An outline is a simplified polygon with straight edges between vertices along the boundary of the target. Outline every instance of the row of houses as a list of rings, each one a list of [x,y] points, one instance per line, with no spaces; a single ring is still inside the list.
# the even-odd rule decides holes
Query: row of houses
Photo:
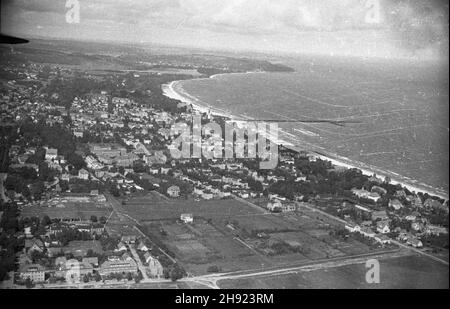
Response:
[[[46,274],[52,277],[59,278],[63,278],[68,282],[78,282],[84,276],[98,274],[104,279],[113,274],[125,274],[137,275],[139,270],[138,264],[130,254],[127,246],[136,245],[136,249],[142,253],[143,262],[147,267],[148,273],[151,277],[160,278],[164,275],[164,268],[157,258],[152,255],[149,249],[141,239],[137,244],[136,236],[123,236],[113,254],[109,254],[107,260],[100,264],[97,257],[87,257],[86,244],[92,242],[75,242],[82,243],[83,254],[73,254],[79,259],[67,259],[63,253],[76,253],[72,250],[69,251],[61,249],[56,255],[49,255],[52,248],[46,248],[47,253],[50,257],[55,256],[53,267],[48,267],[35,263],[31,263],[30,257],[35,250],[43,254],[45,247],[45,243],[39,239],[26,239],[25,250],[20,259],[19,277],[24,280],[29,279],[35,283],[44,282]],[[94,252],[100,253],[94,246]]]
[[[391,243],[391,239],[385,235],[383,234],[376,234],[370,227],[366,226],[360,227],[362,226],[357,225],[351,226],[353,225],[345,225],[345,229],[352,233],[358,233],[364,236],[374,240],[379,243],[385,245],[385,244],[389,244]]]

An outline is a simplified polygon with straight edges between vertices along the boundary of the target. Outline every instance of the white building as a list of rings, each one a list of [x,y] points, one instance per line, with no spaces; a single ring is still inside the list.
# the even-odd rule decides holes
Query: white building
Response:
[[[194,214],[182,214],[180,217],[181,221],[182,221],[187,224],[189,223],[193,223],[194,220],[193,215]]]
[[[45,160],[50,161],[56,159],[58,155],[58,153],[57,149],[48,148],[46,151]]]

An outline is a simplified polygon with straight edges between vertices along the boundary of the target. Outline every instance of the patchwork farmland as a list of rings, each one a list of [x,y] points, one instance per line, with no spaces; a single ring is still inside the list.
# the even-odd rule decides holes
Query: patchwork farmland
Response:
[[[288,214],[269,214],[265,209],[233,199],[208,201],[196,201],[192,199],[169,199],[154,193],[145,195],[136,196],[123,200],[122,209],[132,217],[139,221],[150,238],[167,249],[184,267],[190,274],[199,275],[220,271],[225,272],[307,264],[315,261],[397,250],[397,248],[376,246],[354,238],[338,236],[333,232],[342,228],[342,224],[311,210],[304,209]],[[180,214],[192,213],[195,221],[191,224],[180,223]]]

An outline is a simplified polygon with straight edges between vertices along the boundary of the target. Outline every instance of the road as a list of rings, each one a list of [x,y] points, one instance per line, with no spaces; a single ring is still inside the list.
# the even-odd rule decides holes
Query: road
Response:
[[[134,246],[135,245],[129,245],[130,252],[132,253],[133,257],[136,262],[138,266],[138,268],[142,274],[143,278],[142,282],[148,282],[149,280],[149,278],[147,274],[147,270],[145,266],[143,265],[141,260]]]

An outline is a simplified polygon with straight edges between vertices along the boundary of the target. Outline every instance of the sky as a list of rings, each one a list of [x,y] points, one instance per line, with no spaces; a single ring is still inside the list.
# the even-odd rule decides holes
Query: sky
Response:
[[[341,55],[394,58],[403,57],[427,58],[448,57],[448,1],[432,0],[37,0],[2,0],[2,33],[32,37],[45,37],[141,43],[152,43],[210,49],[258,51],[275,53]],[[74,20],[77,2],[79,6],[79,23],[69,23]]]

